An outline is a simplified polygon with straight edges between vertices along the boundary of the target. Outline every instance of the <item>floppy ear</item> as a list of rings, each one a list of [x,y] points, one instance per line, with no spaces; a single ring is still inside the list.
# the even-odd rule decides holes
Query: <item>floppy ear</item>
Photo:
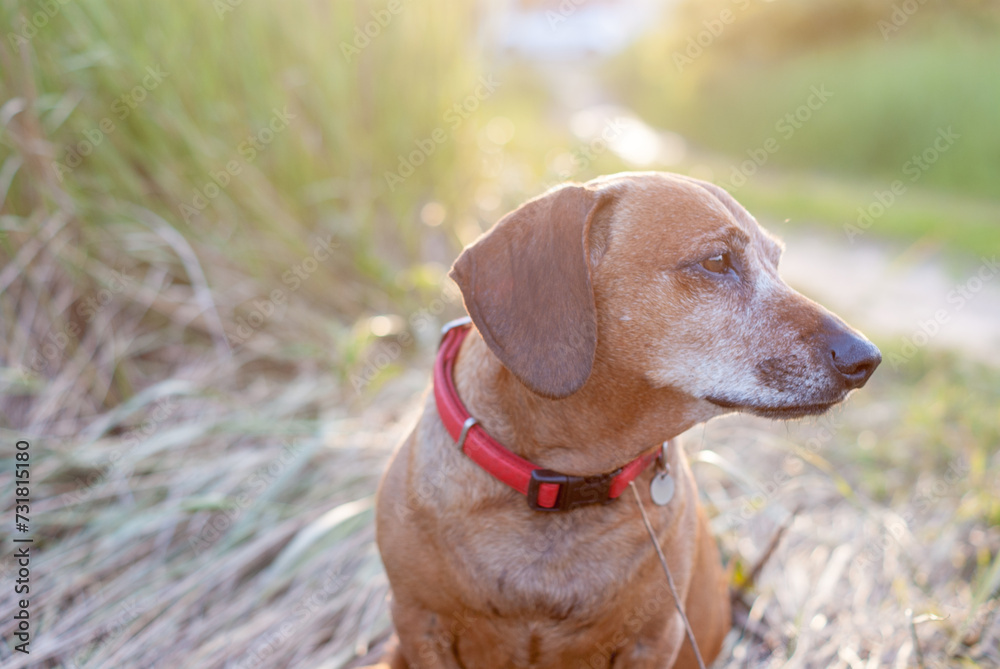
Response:
[[[564,398],[581,389],[591,372],[597,345],[597,318],[590,275],[591,246],[588,242],[591,223],[608,196],[581,186],[566,186],[530,201],[504,217],[493,228],[462,252],[449,274],[460,287],[468,313],[492,352],[529,390],[548,398]],[[604,249],[594,248],[595,256]]]

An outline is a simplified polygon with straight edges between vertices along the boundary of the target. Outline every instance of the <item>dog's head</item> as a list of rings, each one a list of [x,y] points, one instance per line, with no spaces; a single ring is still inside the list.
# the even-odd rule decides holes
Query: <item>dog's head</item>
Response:
[[[840,319],[787,286],[777,274],[782,247],[733,197],[717,186],[683,176],[661,173],[627,173],[556,188],[511,212],[461,254],[450,273],[461,289],[469,314],[491,351],[528,389],[546,398],[566,398],[588,384],[640,380],[656,388],[670,388],[688,396],[707,413],[744,410],[771,417],[787,418],[822,412],[865,383],[882,360],[878,348]]]

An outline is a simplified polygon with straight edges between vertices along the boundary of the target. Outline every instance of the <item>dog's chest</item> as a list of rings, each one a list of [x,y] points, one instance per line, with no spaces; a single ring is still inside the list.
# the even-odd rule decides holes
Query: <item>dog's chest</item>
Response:
[[[467,617],[456,637],[458,649],[491,649],[485,666],[508,667],[558,667],[583,665],[598,667],[637,666],[629,659],[644,652],[639,639],[660,637],[674,611],[668,594],[660,584],[659,565],[643,527],[610,526],[595,532],[592,524],[551,513],[528,522],[522,530],[507,534],[475,532],[446,535],[457,542],[447,567],[454,569],[451,583]],[[473,524],[481,529],[492,525],[487,517]]]
[[[485,611],[505,617],[528,617],[581,624],[601,618],[613,603],[631,588],[636,573],[650,562],[652,547],[641,526],[631,528],[607,519],[606,509],[582,509],[569,514],[525,514],[521,524],[504,517],[492,522],[488,517],[448,532],[456,539],[452,557],[458,583],[465,591],[465,597],[480,604]]]

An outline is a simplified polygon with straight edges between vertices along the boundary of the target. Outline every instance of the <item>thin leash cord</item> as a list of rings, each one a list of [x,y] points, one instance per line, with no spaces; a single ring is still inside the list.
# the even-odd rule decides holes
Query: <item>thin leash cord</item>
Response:
[[[667,562],[657,539],[653,528],[645,510],[633,480],[629,484],[634,495],[647,531],[653,544],[667,578],[669,587],[675,602],[676,607],[683,621],[688,641],[692,646],[699,669],[706,669],[698,647],[695,641],[693,632],[679,597],[670,571]]]

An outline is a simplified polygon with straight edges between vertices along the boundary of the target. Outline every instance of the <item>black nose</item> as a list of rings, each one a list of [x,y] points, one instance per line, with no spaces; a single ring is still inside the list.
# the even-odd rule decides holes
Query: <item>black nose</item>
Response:
[[[860,388],[865,384],[882,360],[879,349],[869,341],[853,333],[842,330],[830,335],[827,341],[834,368],[842,374],[849,389]]]

